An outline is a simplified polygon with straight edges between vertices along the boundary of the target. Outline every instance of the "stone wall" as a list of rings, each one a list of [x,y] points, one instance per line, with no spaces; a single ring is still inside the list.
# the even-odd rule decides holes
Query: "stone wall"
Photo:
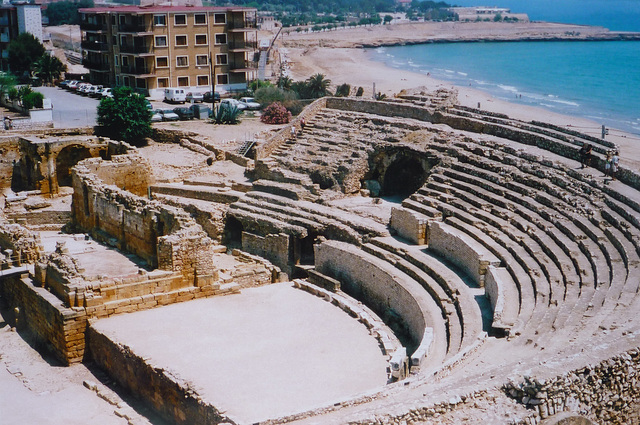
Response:
[[[625,424],[638,423],[634,415],[637,414],[640,397],[640,347],[627,352],[603,361],[597,364],[584,367],[553,378],[545,379],[529,377],[518,383],[512,382],[505,385],[503,389],[507,395],[536,412],[520,424],[534,424],[547,417],[561,411],[582,412],[598,423],[607,424]]]
[[[11,260],[13,265],[19,265],[25,263],[32,263],[38,259],[43,251],[39,234],[31,232],[25,228],[17,224],[0,223],[0,247],[6,254],[10,254]]]
[[[299,130],[301,118],[302,119],[308,120],[315,115],[318,111],[327,107],[327,98],[320,98],[304,108],[303,112],[299,115],[287,126],[263,143],[256,147],[256,152],[255,159],[261,159],[269,156],[280,146],[291,137],[291,128],[292,126]]]
[[[46,346],[48,351],[64,364],[76,363],[82,361],[84,356],[85,342],[84,336],[87,319],[84,311],[78,311],[64,306],[63,302],[44,288],[34,286],[31,280],[26,275],[22,277],[16,276],[3,279],[0,285],[0,295],[13,308],[18,308],[17,327],[28,329],[33,335],[38,343]]]
[[[113,155],[109,161],[105,161],[100,158],[93,158],[82,161],[82,165],[86,168],[88,172],[93,174],[106,185],[112,185],[139,196],[144,197],[148,195],[149,188],[154,182],[153,174],[151,166],[148,161],[137,152],[130,152],[125,155]]]
[[[489,266],[499,267],[501,261],[494,255],[480,244],[469,237],[459,234],[459,232],[452,231],[449,225],[438,221],[431,221],[429,224],[429,237],[428,244],[430,249],[437,253],[458,266],[470,276],[480,287],[484,286],[485,275]]]
[[[417,245],[422,245],[426,243],[428,226],[427,221],[428,219],[417,212],[400,207],[393,207],[391,211],[390,227],[396,231],[399,236]]]
[[[14,163],[19,162],[21,157],[20,147],[18,141],[20,137],[14,136],[3,136],[0,140],[0,193],[4,192],[4,189],[11,188],[14,169]]]
[[[389,317],[390,311],[401,317],[414,344],[418,346],[423,338],[427,327],[427,319],[421,305],[421,299],[428,296],[422,287],[414,281],[409,279],[403,280],[398,277],[397,269],[385,262],[381,262],[377,258],[365,253],[353,245],[335,241],[329,241],[315,245],[315,263],[317,271],[340,281],[342,290],[356,299],[361,301],[383,318]]]
[[[283,270],[290,275],[290,271],[289,260],[291,255],[289,243],[290,239],[289,235],[283,233],[277,234],[270,234],[263,237],[249,232],[242,232],[242,249],[246,251],[268,260]]]
[[[172,372],[161,367],[157,367],[132,352],[129,347],[116,343],[103,334],[89,326],[88,335],[90,357],[95,363],[112,377],[117,380],[119,384],[133,393],[147,405],[168,421],[180,425],[214,425],[223,422],[230,424],[235,424],[235,422],[211,405],[203,401],[192,384],[176,376]]]

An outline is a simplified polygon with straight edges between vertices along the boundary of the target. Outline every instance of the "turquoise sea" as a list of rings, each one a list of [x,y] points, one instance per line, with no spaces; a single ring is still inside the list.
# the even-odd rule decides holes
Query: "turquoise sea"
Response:
[[[369,52],[372,59],[383,62],[392,67],[424,73],[460,86],[469,86],[489,92],[494,96],[508,101],[546,108],[555,112],[587,118],[610,127],[640,135],[640,41],[577,42],[499,42],[432,44],[376,48]],[[628,31],[640,31],[640,0],[503,0],[498,6],[511,8],[513,12],[527,12],[532,20],[540,20],[604,26],[613,30]],[[458,5],[478,5],[477,1],[457,0]]]

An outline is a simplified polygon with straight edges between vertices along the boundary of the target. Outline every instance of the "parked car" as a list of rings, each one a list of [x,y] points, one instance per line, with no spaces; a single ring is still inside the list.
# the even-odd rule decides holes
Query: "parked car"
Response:
[[[188,107],[178,107],[173,109],[173,112],[178,115],[181,120],[189,120],[194,118],[194,111]]]
[[[151,121],[152,122],[159,122],[163,121],[163,115],[160,110],[152,110]]]
[[[178,115],[170,109],[166,109],[162,110],[158,110],[159,112],[162,116],[162,121],[177,121],[180,119],[179,115]]]
[[[257,103],[253,97],[243,97],[241,98],[240,99],[240,103],[241,102],[245,105],[247,110],[259,110],[261,107],[260,103]]]
[[[81,83],[79,84],[78,84],[75,90],[77,94],[83,94],[85,90],[86,90],[92,85],[88,83]]]
[[[224,107],[235,107],[241,111],[245,110],[247,107],[245,104],[235,99],[231,98],[226,98],[228,99],[223,99],[220,101],[220,105]]]
[[[184,103],[186,100],[186,93],[184,89],[176,88],[166,88],[164,96],[166,102],[175,103]]]
[[[152,110],[153,108],[153,107],[151,103],[148,99],[145,99],[145,107],[146,105],[147,109]]]
[[[112,89],[110,88],[103,88],[103,89],[100,93],[100,97],[104,98],[107,97],[113,97],[112,93]]]
[[[72,80],[61,80],[63,81],[59,81],[57,85],[59,86],[57,87],[63,88],[63,89],[67,87],[67,86]]]
[[[212,98],[212,92],[210,91],[208,91],[203,94],[203,102],[211,103],[213,101],[212,100],[215,100],[215,102],[219,102],[221,98],[219,92],[214,92],[214,94],[213,99]]]
[[[201,93],[195,92],[188,92],[186,95],[186,101],[192,103],[203,102],[205,96]]]
[[[72,80],[67,84],[66,89],[71,91],[76,90],[79,84],[83,84],[82,83],[76,80]]]
[[[86,89],[84,93],[88,96],[93,97],[94,97],[99,93],[102,91],[103,87],[102,85],[93,85]]]

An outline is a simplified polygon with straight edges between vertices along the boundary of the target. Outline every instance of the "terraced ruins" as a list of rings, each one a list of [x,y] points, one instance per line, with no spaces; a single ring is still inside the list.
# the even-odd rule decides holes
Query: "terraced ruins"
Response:
[[[124,387],[128,387],[167,420],[177,423],[244,423],[216,407],[216,400],[204,400],[197,390],[161,371],[127,346],[113,342],[92,325],[94,319],[238,291],[252,286],[293,280],[294,286],[323,298],[365,325],[386,359],[388,384],[296,413],[259,418],[258,423],[339,423],[362,424],[403,423],[537,423],[550,416],[577,416],[576,423],[633,423],[638,413],[640,346],[637,296],[640,284],[640,174],[622,166],[615,180],[603,177],[605,153],[616,147],[610,142],[544,123],[522,121],[456,105],[455,92],[415,93],[384,101],[324,97],[307,107],[297,119],[272,137],[244,148],[251,160],[229,152],[227,157],[245,165],[250,182],[212,182],[205,179],[153,183],[148,164],[135,149],[110,142],[101,158],[82,159],[72,170],[73,224],[79,230],[145,260],[146,269],[134,276],[88,280],[61,246],[48,260],[38,254],[37,238],[21,226],[4,224],[2,246],[22,263],[37,262],[34,271],[4,278],[0,287],[3,298],[64,362],[92,359]],[[581,169],[578,150],[585,142],[594,145],[591,167]],[[193,138],[181,142],[195,151],[222,154]],[[36,303],[44,313],[26,314]]]

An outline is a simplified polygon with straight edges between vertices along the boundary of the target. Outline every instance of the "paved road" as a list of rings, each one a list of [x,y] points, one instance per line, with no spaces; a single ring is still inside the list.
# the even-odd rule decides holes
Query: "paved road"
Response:
[[[47,98],[51,99],[54,108],[53,112],[54,128],[84,127],[88,126],[92,127],[96,125],[96,119],[97,115],[96,111],[100,100],[83,96],[55,87],[38,87],[33,89],[40,92]]]

